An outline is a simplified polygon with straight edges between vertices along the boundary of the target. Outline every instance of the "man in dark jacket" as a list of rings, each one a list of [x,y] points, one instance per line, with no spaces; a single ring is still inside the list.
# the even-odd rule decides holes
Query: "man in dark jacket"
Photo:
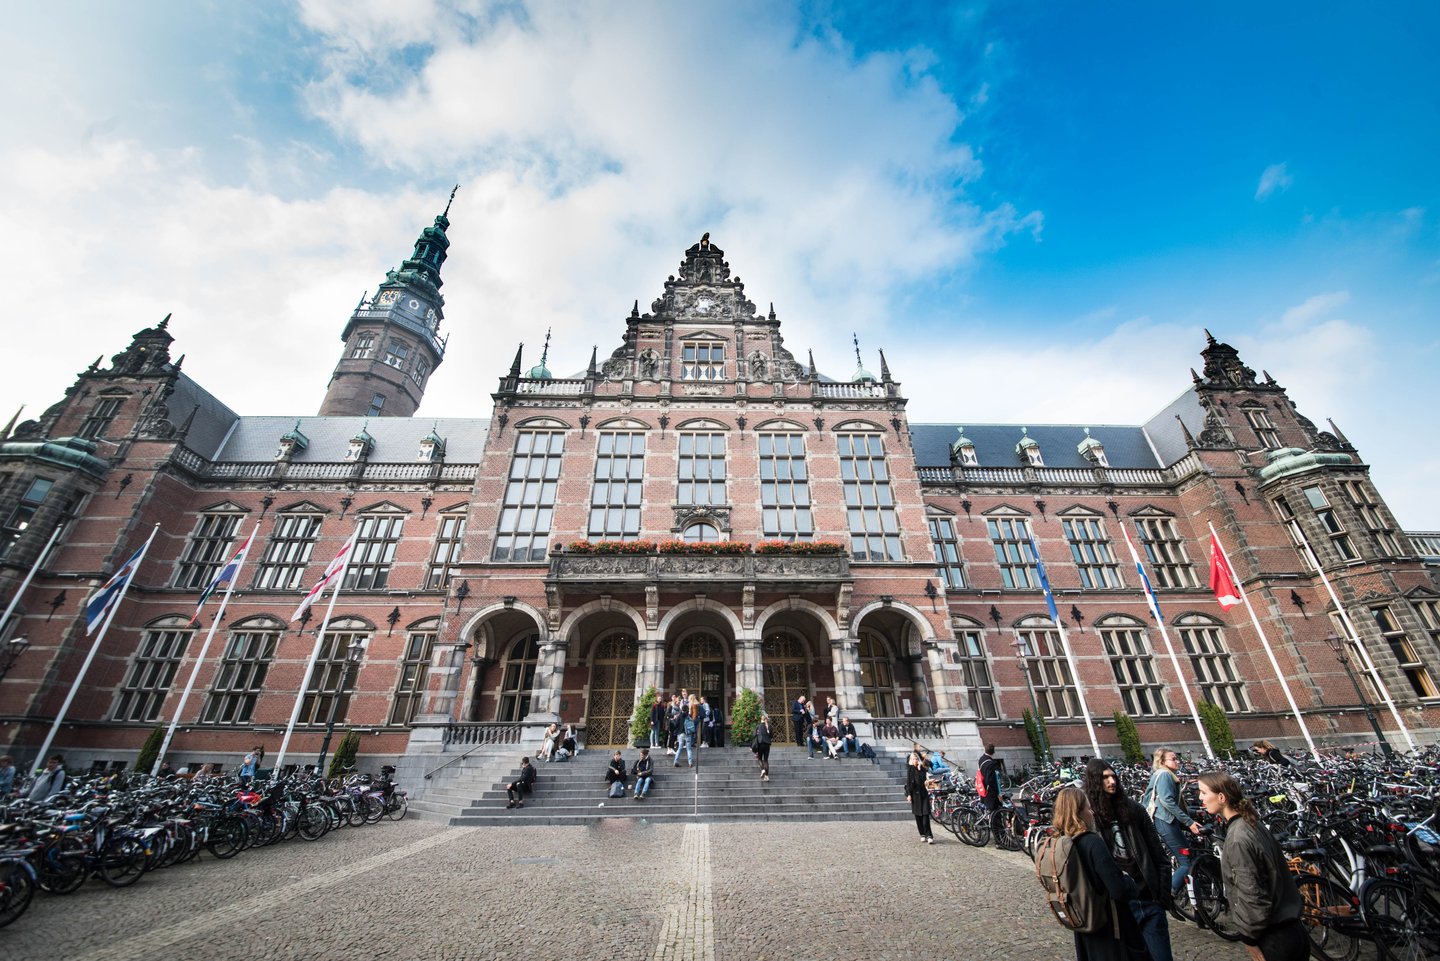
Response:
[[[994,757],[994,743],[984,743],[984,752],[978,761],[978,770],[982,777],[982,782],[985,788],[983,803],[986,810],[990,815],[991,835],[998,841],[998,823],[1001,806],[1001,800],[999,782],[999,763]]]
[[[806,742],[806,735],[808,726],[806,700],[803,695],[798,697],[791,705],[791,715],[794,738],[797,745],[804,746]]]
[[[1169,857],[1149,816],[1140,804],[1127,796],[1112,766],[1102,759],[1091,759],[1086,765],[1084,785],[1095,821],[1095,831],[1105,842],[1118,866],[1135,881],[1139,891],[1139,898],[1130,901],[1129,907],[1142,934],[1153,961],[1173,961],[1166,912],[1171,898]]]
[[[524,807],[524,795],[530,792],[536,779],[536,773],[528,755],[521,757],[521,768],[517,779],[507,785],[508,808]]]

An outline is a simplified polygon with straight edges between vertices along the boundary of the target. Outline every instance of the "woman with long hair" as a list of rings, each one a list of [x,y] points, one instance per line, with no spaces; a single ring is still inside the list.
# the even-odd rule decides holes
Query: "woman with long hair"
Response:
[[[1219,862],[1226,903],[1225,916],[1251,950],[1252,957],[1266,961],[1305,961],[1310,955],[1310,942],[1300,919],[1303,901],[1288,869],[1287,859],[1274,839],[1260,822],[1255,808],[1231,774],[1213,770],[1199,776],[1199,798],[1206,811],[1224,819],[1226,826]]]
[[[752,750],[760,764],[760,780],[769,782],[769,758],[772,741],[772,734],[769,714],[762,712],[756,728],[752,744]]]
[[[1074,932],[1076,961],[1147,961],[1152,957],[1128,904],[1140,895],[1138,886],[1116,863],[1104,841],[1095,831],[1094,819],[1086,793],[1076,786],[1061,789],[1055,800],[1053,826],[1055,832],[1073,839],[1072,857],[1079,857],[1082,868],[1093,890],[1104,895],[1110,901],[1105,910],[1112,922],[1096,932]]]
[[[1141,802],[1146,812],[1152,818],[1156,831],[1177,862],[1170,879],[1171,898],[1178,896],[1190,869],[1190,859],[1185,835],[1186,831],[1198,836],[1202,828],[1189,814],[1180,800],[1179,771],[1180,764],[1177,751],[1163,746],[1156,749],[1153,756],[1150,780]]]
[[[905,792],[907,800],[911,806],[921,840],[929,845],[934,843],[931,825],[930,802],[926,770],[918,754],[913,752],[908,756]]]

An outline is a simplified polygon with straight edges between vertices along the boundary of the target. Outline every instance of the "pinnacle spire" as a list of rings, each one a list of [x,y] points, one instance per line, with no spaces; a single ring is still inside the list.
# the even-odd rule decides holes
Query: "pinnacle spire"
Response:
[[[885,382],[890,382],[892,378],[883,349],[879,351],[881,362],[881,379]]]
[[[8,440],[18,422],[20,416],[26,406],[22,403],[10,420],[0,432],[0,441]]]
[[[598,345],[592,345],[592,354],[587,369],[587,377],[593,378],[598,375]]]
[[[523,341],[517,346],[517,350],[510,371],[510,377],[515,378],[519,378],[521,372],[521,368],[523,348]]]
[[[453,188],[441,217],[448,220],[448,214],[459,187],[457,183]]]

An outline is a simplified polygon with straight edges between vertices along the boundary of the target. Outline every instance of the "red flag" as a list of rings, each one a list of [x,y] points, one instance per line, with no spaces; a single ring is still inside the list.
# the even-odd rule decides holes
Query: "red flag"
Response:
[[[353,547],[359,530],[358,525],[356,530],[340,551],[327,567],[321,579],[310,591],[301,602],[290,620],[295,622],[319,598],[336,577],[345,568],[347,556]]]
[[[1212,532],[1210,551],[1210,562],[1209,583],[1221,608],[1227,610],[1241,603],[1242,599],[1233,570],[1227,562],[1216,537]]]

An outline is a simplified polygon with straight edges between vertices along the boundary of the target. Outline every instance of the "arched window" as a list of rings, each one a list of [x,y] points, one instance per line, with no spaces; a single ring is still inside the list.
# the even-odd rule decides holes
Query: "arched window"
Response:
[[[1070,671],[1057,630],[1048,618],[1030,617],[1019,622],[1016,632],[1020,655],[1025,659],[1027,671],[1037,704],[1046,719],[1080,718],[1079,701],[1074,679]]]
[[[721,541],[720,530],[712,523],[702,521],[691,524],[684,529],[682,537],[685,542],[694,543],[709,543]]]
[[[1190,614],[1178,618],[1175,623],[1181,640],[1201,689],[1202,696],[1229,713],[1247,712],[1251,710],[1243,685],[1235,669],[1232,656],[1225,642],[1223,625],[1215,619],[1200,614]]]
[[[539,655],[539,632],[530,631],[522,634],[513,640],[508,651],[496,721],[519,721],[529,713],[531,698]]]
[[[358,670],[349,663],[350,646],[356,642],[367,647],[371,636],[370,625],[356,617],[334,620],[326,630],[303,703],[299,724],[327,725],[332,711],[337,724],[344,723]]]
[[[202,716],[202,722],[209,724],[250,724],[256,702],[263,689],[269,667],[275,655],[277,643],[286,626],[275,619],[261,617],[242,621],[230,629],[223,657]]]
[[[1109,658],[1116,684],[1120,691],[1126,712],[1133,716],[1155,716],[1170,713],[1164,695],[1164,688],[1156,672],[1153,653],[1144,625],[1135,619],[1121,616],[1111,616],[1099,620],[1096,625]]]
[[[117,721],[152,721],[158,718],[187,645],[194,633],[185,617],[173,616],[160,619],[147,627],[142,636],[141,643],[122,689],[114,716]]]
[[[861,631],[859,636],[858,655],[865,708],[874,717],[897,717],[894,689],[893,661],[886,642],[872,631]]]
[[[954,629],[958,644],[958,658],[970,699],[971,707],[979,718],[996,720],[1000,717],[990,664],[987,659],[982,630],[979,625],[969,621],[957,621]]]
[[[425,694],[429,664],[438,626],[438,620],[431,619],[413,626],[407,630],[406,648],[401,662],[397,688],[392,704],[389,723],[393,725],[405,725],[410,723],[420,706]]]

